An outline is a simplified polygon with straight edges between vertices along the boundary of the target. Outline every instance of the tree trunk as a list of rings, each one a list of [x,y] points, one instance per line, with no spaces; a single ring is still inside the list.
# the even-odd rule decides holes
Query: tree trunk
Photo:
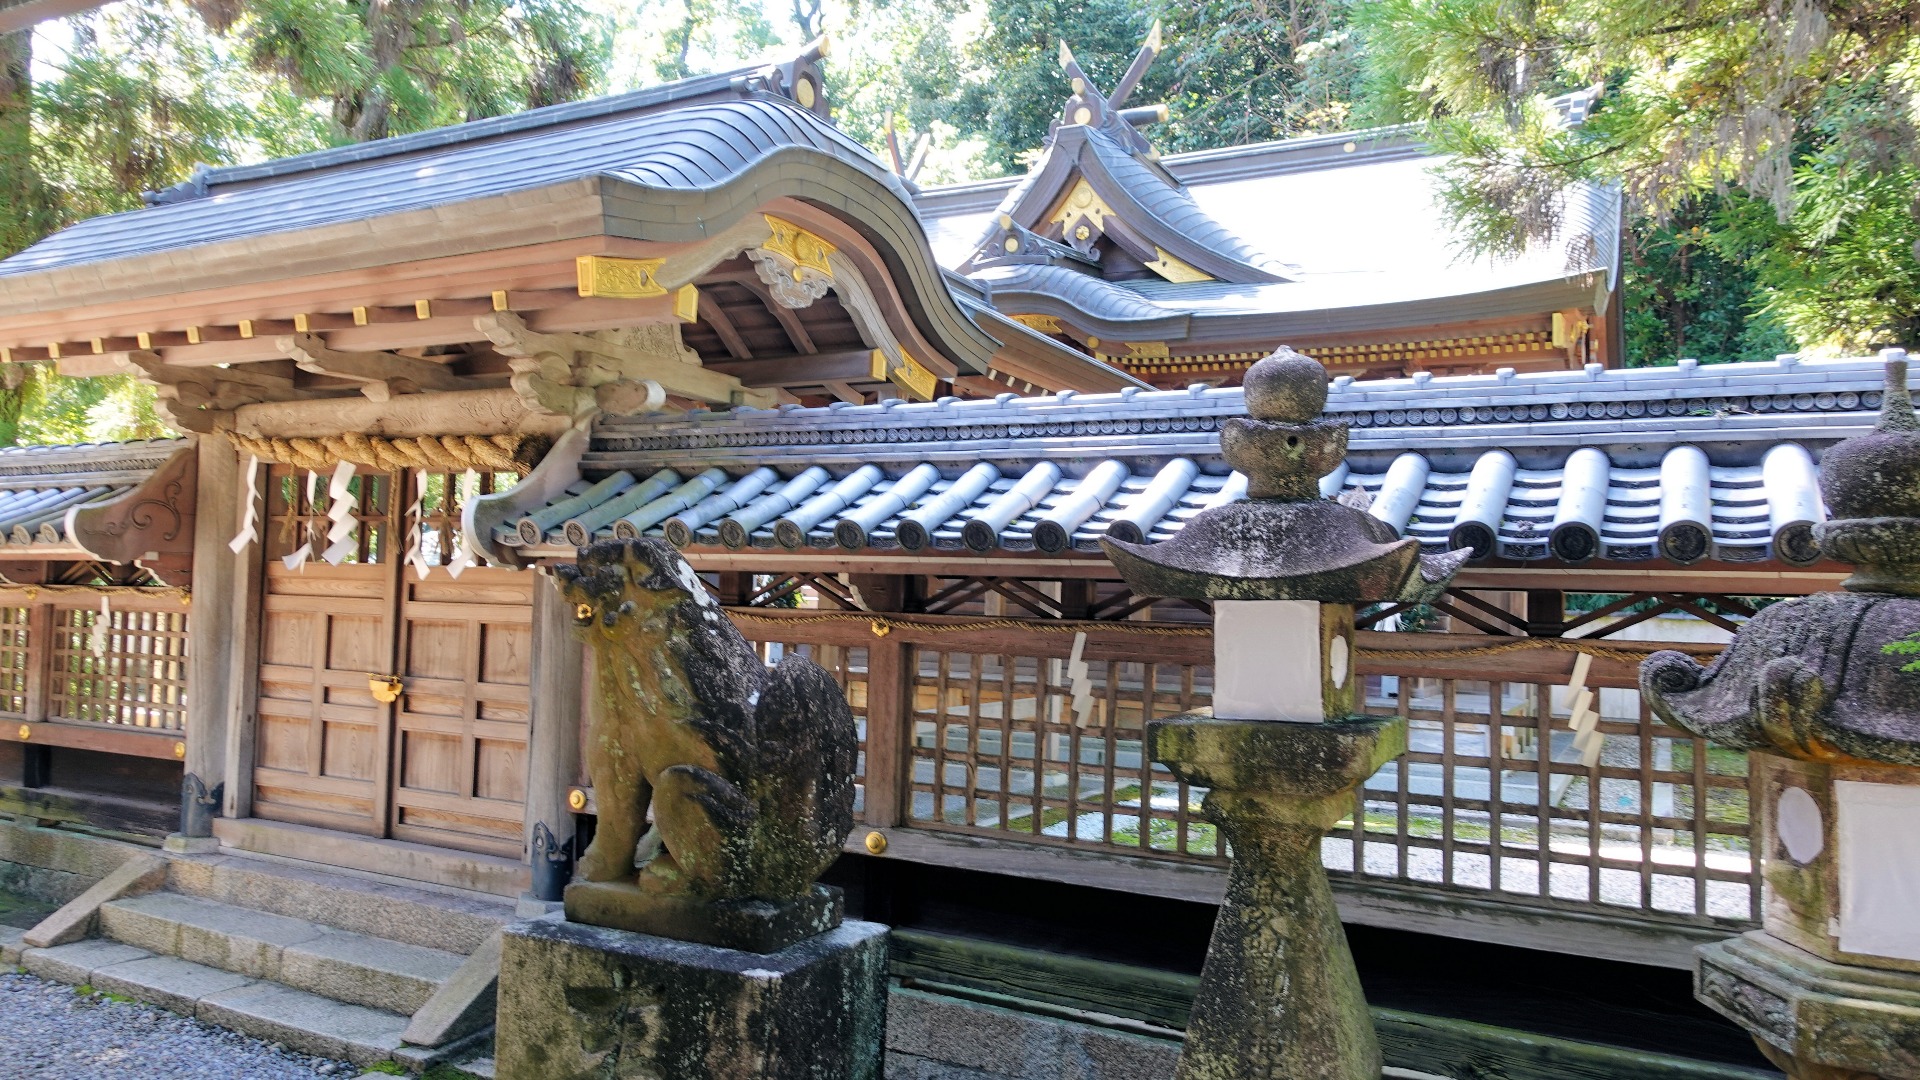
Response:
[[[0,36],[0,194],[0,258],[24,248],[44,235],[47,219],[43,189],[33,165],[31,138],[31,85],[32,29]],[[0,379],[0,446],[16,444],[23,395],[17,378]]]

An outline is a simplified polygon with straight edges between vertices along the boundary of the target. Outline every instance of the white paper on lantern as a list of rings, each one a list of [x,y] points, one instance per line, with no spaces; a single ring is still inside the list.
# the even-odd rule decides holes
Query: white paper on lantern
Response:
[[[1915,898],[1920,896],[1920,787],[1847,781],[1834,782],[1840,905],[1839,949],[1847,952],[1920,962],[1920,921],[1913,918]]]

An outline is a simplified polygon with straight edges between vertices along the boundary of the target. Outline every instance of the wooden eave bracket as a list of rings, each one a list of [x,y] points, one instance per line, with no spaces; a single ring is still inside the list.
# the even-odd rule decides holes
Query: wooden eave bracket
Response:
[[[513,387],[531,409],[581,420],[599,411],[617,415],[632,415],[661,409],[669,395],[722,407],[745,405],[768,409],[778,400],[773,391],[746,387],[738,378],[701,367],[698,355],[680,343],[678,325],[667,324],[638,328],[656,334],[671,334],[670,341],[663,337],[657,350],[643,350],[577,333],[543,333],[531,330],[516,312],[496,312],[476,316],[474,324],[510,362]]]
[[[448,391],[475,388],[474,382],[453,373],[443,364],[389,352],[347,352],[331,348],[316,334],[308,333],[281,337],[275,340],[275,347],[292,359],[302,371],[341,378],[360,383],[362,394],[373,401],[387,401],[396,393],[410,391]]]
[[[216,429],[218,416],[240,407],[261,402],[300,399],[315,395],[295,388],[291,377],[261,372],[242,367],[183,367],[167,364],[159,354],[148,349],[107,354],[106,360],[113,368],[134,375],[155,388],[159,406],[175,426],[190,433],[207,434]]]
[[[129,565],[137,560],[152,561],[172,554],[192,558],[197,468],[197,445],[190,444],[176,451],[140,485],[112,500],[74,507],[66,513],[65,535],[96,559]]]

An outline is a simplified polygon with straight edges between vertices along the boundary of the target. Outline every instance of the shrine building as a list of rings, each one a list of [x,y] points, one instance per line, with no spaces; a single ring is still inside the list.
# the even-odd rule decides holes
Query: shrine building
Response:
[[[1875,357],[1627,369],[1620,354],[1617,192],[1568,191],[1564,240],[1504,261],[1462,258],[1437,206],[1431,156],[1408,131],[1362,132],[1160,157],[1151,139],[1164,110],[1097,87],[1067,58],[1062,117],[1026,177],[922,190],[833,125],[816,46],[788,61],[262,164],[206,168],[137,210],[83,221],[0,263],[0,357],[81,377],[128,373],[154,386],[177,440],[0,451],[0,812],[28,822],[172,847],[167,908],[100,923],[127,948],[158,948],[131,928],[227,906],[324,922],[331,910],[380,912],[344,926],[420,963],[404,994],[369,1003],[339,1056],[450,1054],[485,1025],[429,1022],[500,923],[550,900],[595,822],[595,795],[580,762],[586,660],[549,571],[595,540],[661,536],[680,549],[762,656],[812,655],[845,687],[861,729],[859,824],[832,876],[856,912],[894,925],[893,971],[905,993],[1098,1016],[1132,1038],[1171,1040],[1184,1022],[1227,856],[1190,790],[1142,755],[1144,723],[1210,701],[1212,610],[1130,594],[1097,542],[1166,540],[1199,510],[1246,494],[1220,452],[1221,421],[1246,412],[1239,373],[1283,345],[1315,356],[1333,375],[1327,413],[1351,425],[1350,455],[1321,487],[1433,550],[1473,552],[1441,601],[1362,610],[1357,658],[1368,707],[1410,718],[1411,750],[1371,780],[1322,851],[1379,1013],[1390,1065],[1440,1075],[1497,1059],[1514,1076],[1755,1077],[1745,1035],[1691,1002],[1690,950],[1756,926],[1762,902],[1744,758],[1661,724],[1638,699],[1637,661],[1660,647],[1707,657],[1766,599],[1832,589],[1845,573],[1815,542],[1822,452],[1874,424],[1883,371]],[[289,966],[260,977],[324,998],[340,984]],[[1656,1046],[1631,1019],[1649,1007],[1669,1015]],[[281,1039],[310,1046],[296,1021],[254,1018]]]

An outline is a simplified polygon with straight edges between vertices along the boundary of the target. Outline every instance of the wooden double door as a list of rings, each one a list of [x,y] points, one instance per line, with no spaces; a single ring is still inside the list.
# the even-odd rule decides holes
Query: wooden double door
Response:
[[[294,570],[269,559],[263,590],[252,811],[259,817],[514,857],[522,855],[531,677],[531,572],[471,566],[456,578],[437,565],[422,579],[410,566],[385,563],[328,565],[316,560]],[[378,684],[389,677],[399,680],[390,702]]]

